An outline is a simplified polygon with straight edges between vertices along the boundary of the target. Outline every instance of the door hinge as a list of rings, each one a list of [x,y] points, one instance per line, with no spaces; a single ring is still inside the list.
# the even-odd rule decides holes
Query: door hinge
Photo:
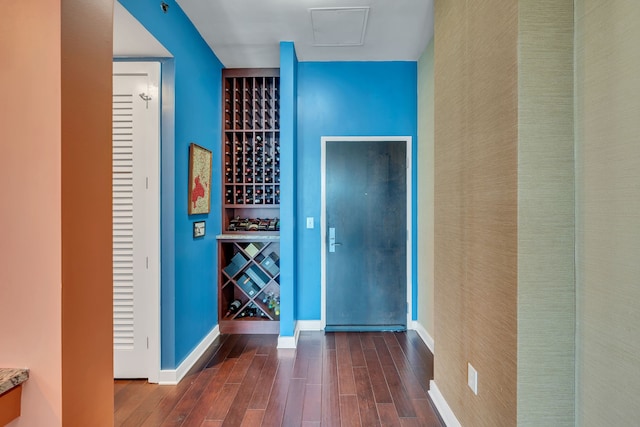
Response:
[[[149,267],[149,259],[150,258],[146,257],[146,269],[150,268]]]
[[[149,337],[146,337],[146,344],[148,350],[149,348]]]
[[[145,183],[146,187],[147,191],[149,188],[149,179],[148,177],[144,178],[146,179],[146,185]]]

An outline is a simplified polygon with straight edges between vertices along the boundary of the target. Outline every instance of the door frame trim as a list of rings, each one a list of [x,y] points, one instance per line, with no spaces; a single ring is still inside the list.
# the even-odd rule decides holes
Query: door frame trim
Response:
[[[412,323],[412,283],[413,279],[412,274],[412,241],[413,239],[412,230],[412,136],[321,136],[321,211],[320,216],[321,238],[321,328],[325,330],[326,324],[326,251],[327,247],[326,206],[326,146],[327,142],[342,142],[375,141],[379,142],[398,141],[405,141],[406,171],[406,228],[407,232],[406,263],[407,275],[406,294],[407,312],[406,327],[410,330]]]

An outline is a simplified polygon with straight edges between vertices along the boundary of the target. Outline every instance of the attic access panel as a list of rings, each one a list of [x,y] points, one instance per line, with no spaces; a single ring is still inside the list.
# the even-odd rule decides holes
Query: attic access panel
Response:
[[[369,7],[345,7],[341,8],[312,8],[310,9],[314,41],[313,46],[335,47],[346,46],[360,46],[364,44],[368,15],[369,11]]]

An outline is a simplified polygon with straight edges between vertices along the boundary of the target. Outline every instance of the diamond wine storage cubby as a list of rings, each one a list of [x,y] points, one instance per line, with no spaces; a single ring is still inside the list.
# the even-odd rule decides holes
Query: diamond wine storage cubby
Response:
[[[269,236],[262,239],[233,238],[229,236],[219,236],[220,275],[219,314],[221,333],[279,333],[280,302],[279,269],[279,242],[276,236]]]

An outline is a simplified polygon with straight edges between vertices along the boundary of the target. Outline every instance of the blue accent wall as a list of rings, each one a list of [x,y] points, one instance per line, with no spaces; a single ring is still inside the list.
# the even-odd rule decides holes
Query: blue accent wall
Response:
[[[169,5],[168,13],[163,13],[158,2],[134,0],[118,0],[128,11],[174,55],[172,76],[175,86],[170,94],[175,97],[175,121],[173,146],[167,146],[172,138],[163,139],[162,151],[161,274],[161,338],[162,342],[161,369],[175,369],[213,328],[217,323],[217,245],[215,237],[220,231],[220,163],[217,155],[220,151],[221,125],[221,71],[223,66],[179,6],[174,0],[165,0]],[[192,142],[211,150],[213,154],[213,166],[211,188],[211,213],[206,215],[187,216],[188,194],[188,158],[189,146]],[[195,220],[206,220],[206,237],[197,239],[192,238],[192,225]]]
[[[412,289],[414,306],[413,311],[415,320],[416,312],[417,272],[415,255],[416,251],[417,182],[417,62],[299,62],[298,67],[298,87],[297,196],[297,261],[297,317],[302,320],[317,320],[321,318],[321,273],[320,258],[321,238],[320,233],[321,187],[320,164],[322,136],[412,136],[412,226],[413,232]],[[313,216],[317,225],[314,229],[305,229],[304,218]]]
[[[280,234],[280,296],[281,300],[280,331],[280,336],[293,336],[297,317],[295,300],[298,286],[296,285],[297,269],[296,261],[297,245],[296,235],[297,231],[297,131],[297,76],[298,62],[293,42],[280,42],[280,145],[281,193],[280,216],[281,221]]]

